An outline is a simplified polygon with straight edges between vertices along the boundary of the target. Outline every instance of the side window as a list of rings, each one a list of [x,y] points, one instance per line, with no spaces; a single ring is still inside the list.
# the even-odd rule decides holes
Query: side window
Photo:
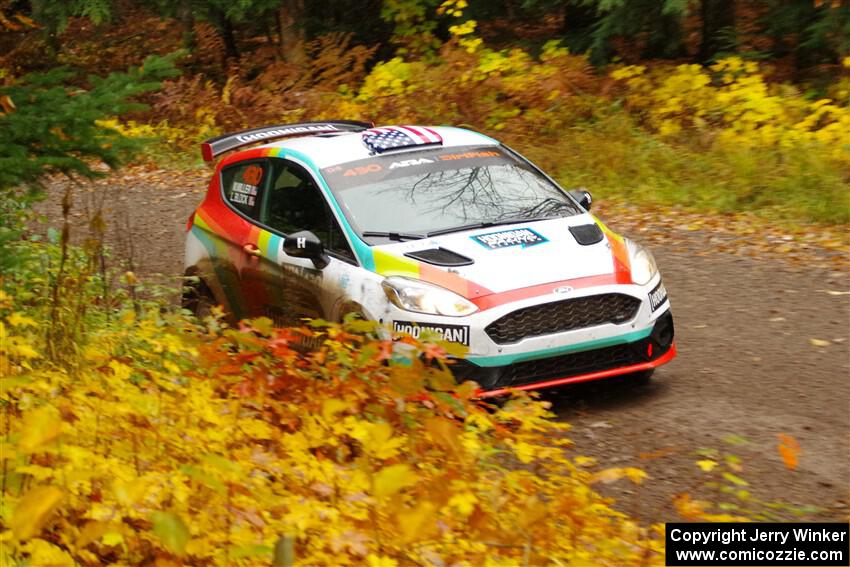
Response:
[[[266,183],[269,166],[267,161],[263,160],[237,164],[222,171],[222,187],[225,200],[232,206],[247,216],[255,219],[259,218],[260,207],[262,200],[263,187]]]
[[[289,234],[303,230],[309,230],[318,236],[324,244],[326,249],[342,257],[354,260],[354,256],[328,204],[314,180],[306,170],[296,164],[281,159],[273,160],[271,171],[271,179],[261,216],[261,223],[283,234]]]

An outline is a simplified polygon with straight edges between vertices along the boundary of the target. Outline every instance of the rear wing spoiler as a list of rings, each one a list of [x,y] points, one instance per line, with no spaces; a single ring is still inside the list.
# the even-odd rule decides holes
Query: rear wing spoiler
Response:
[[[204,160],[209,162],[223,153],[251,144],[287,137],[338,132],[358,132],[374,127],[372,123],[344,120],[323,122],[310,122],[260,127],[227,134],[206,140],[201,146],[201,153]]]

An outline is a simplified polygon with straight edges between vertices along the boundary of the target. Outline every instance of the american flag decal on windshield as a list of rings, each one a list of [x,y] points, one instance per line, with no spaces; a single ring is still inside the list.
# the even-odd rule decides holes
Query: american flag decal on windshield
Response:
[[[431,129],[423,127],[401,126],[392,126],[368,129],[361,133],[363,143],[372,154],[379,154],[390,150],[429,145],[442,144],[442,137]]]

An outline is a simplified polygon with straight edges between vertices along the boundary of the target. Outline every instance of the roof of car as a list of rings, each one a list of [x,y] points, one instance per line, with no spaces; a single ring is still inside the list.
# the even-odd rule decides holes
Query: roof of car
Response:
[[[304,155],[313,162],[315,166],[321,169],[326,167],[369,158],[374,156],[362,141],[361,132],[339,134],[306,136],[281,140],[261,146],[263,148],[279,148],[300,153]],[[497,141],[485,135],[457,127],[437,126],[439,127],[427,127],[442,138],[442,147],[474,146],[497,145]],[[422,145],[388,152],[384,155],[395,155],[423,149]]]

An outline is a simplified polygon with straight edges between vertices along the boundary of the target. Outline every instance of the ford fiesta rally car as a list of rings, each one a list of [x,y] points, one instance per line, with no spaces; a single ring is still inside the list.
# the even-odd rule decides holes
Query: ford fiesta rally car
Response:
[[[666,291],[651,253],[640,245],[614,233],[588,212],[592,198],[585,190],[566,191],[519,154],[483,134],[452,127],[393,126],[378,128],[366,123],[335,121],[264,127],[216,137],[202,145],[202,155],[209,161],[226,152],[262,142],[267,144],[233,153],[219,162],[205,198],[189,220],[185,260],[192,285],[183,302],[197,312],[218,303],[236,318],[267,316],[280,326],[301,324],[304,318],[339,320],[351,312],[383,323],[395,330],[417,336],[425,329],[468,347],[468,356],[454,366],[457,378],[476,380],[485,394],[498,395],[508,388],[535,389],[623,374],[646,375],[675,356],[673,323]]]

